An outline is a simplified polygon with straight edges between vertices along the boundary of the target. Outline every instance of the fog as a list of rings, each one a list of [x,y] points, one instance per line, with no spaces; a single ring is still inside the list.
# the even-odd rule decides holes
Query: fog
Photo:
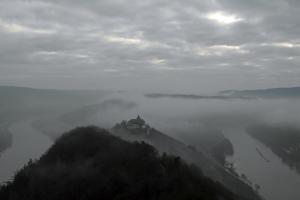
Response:
[[[206,126],[211,126],[216,128],[220,128],[228,126],[246,126],[257,123],[278,124],[287,124],[299,126],[300,119],[298,115],[300,108],[300,103],[298,99],[264,99],[260,98],[254,99],[234,99],[236,98],[222,100],[210,99],[186,99],[162,98],[154,99],[146,97],[142,94],[126,92],[110,95],[97,104],[101,108],[98,113],[94,113],[91,123],[96,123],[107,128],[112,127],[115,123],[141,115],[149,123],[155,127],[165,130],[180,130],[188,132],[196,130],[200,133],[199,128]],[[119,103],[113,104],[109,104],[106,102],[117,101]],[[107,105],[100,104],[104,101]]]
[[[31,166],[37,164],[40,158],[64,136],[77,127],[101,127],[116,136],[129,141],[143,141],[155,147],[160,154],[167,153],[180,157],[189,164],[194,164],[202,170],[205,176],[226,186],[229,191],[243,194],[246,200],[261,200],[257,194],[268,200],[300,200],[300,146],[300,27],[300,0],[188,0],[93,0],[89,1],[69,0],[0,0],[0,194],[9,195],[5,187],[15,183],[1,184],[14,179],[14,174],[32,159]],[[73,146],[72,141],[56,151],[58,157],[65,152],[65,146]],[[62,179],[60,166],[51,171],[58,170],[56,180]],[[72,182],[71,192],[82,186]],[[34,192],[26,196],[36,197],[35,188],[30,185]],[[15,198],[18,194],[11,188],[12,197],[7,199]]]
[[[276,149],[263,144],[264,141],[256,140],[246,133],[246,129],[249,127],[260,125],[282,129],[282,135],[286,134],[286,138],[280,138],[284,140],[291,140],[289,134],[290,128],[297,130],[298,137],[300,137],[299,127],[300,121],[299,115],[300,109],[300,103],[298,99],[264,99],[260,98],[254,99],[228,99],[224,100],[208,99],[200,99],[158,98],[154,99],[146,97],[141,94],[126,93],[110,95],[104,102],[108,102],[112,99],[122,102],[117,106],[108,106],[104,109],[91,117],[87,124],[96,124],[108,128],[114,126],[115,123],[134,118],[139,115],[146,120],[149,125],[178,140],[195,147],[200,151],[206,151],[213,148],[214,145],[218,143],[219,138],[226,137],[231,143],[235,153],[231,156],[227,157],[226,162],[233,163],[234,168],[237,173],[246,177],[252,186],[257,185],[260,187],[260,193],[264,198],[272,200],[280,200],[287,197],[295,200],[299,198],[300,194],[297,188],[300,183],[300,176],[296,171],[294,167],[288,168],[290,166],[285,157],[279,158],[276,154]],[[272,131],[268,137],[272,140],[277,140],[278,134],[272,139]],[[129,107],[125,105],[135,105]]]
[[[300,183],[300,176],[292,158],[277,151],[279,147],[270,145],[268,138],[272,141],[289,140],[300,137],[300,120],[298,116],[300,111],[300,103],[298,98],[273,98],[229,96],[189,95],[164,95],[153,98],[145,93],[125,91],[68,91],[46,90],[30,90],[22,88],[8,88],[17,90],[3,95],[1,107],[1,129],[2,139],[9,138],[6,144],[2,144],[2,153],[0,160],[1,167],[0,172],[0,180],[5,181],[10,179],[15,171],[21,168],[29,158],[37,159],[64,133],[76,127],[94,125],[110,130],[118,123],[141,116],[149,126],[178,141],[197,150],[210,159],[215,159],[214,154],[216,148],[226,139],[233,148],[233,154],[227,155],[224,150],[222,154],[225,160],[220,163],[225,170],[227,164],[231,164],[232,168],[242,181],[248,183],[252,188],[261,187],[259,193],[267,199],[278,200],[290,194],[291,200],[297,199],[300,195],[295,187]],[[248,133],[248,128],[263,126],[261,130],[271,134],[263,139]],[[284,146],[284,151],[290,152],[293,148],[297,152],[294,146]],[[283,139],[273,128],[282,130]],[[265,172],[262,176],[258,176],[261,171]],[[279,188],[275,193],[272,187]],[[285,179],[285,186],[281,181]],[[13,96],[15,101],[10,100]],[[292,143],[288,145],[299,145]]]

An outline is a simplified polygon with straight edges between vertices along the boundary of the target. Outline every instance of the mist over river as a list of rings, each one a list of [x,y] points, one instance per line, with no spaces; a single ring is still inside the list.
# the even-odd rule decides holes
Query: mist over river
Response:
[[[34,129],[31,124],[35,121],[31,119],[30,120],[26,120],[15,123],[11,125],[10,130],[12,134],[13,138],[12,142],[12,146],[1,154],[0,159],[0,184],[11,180],[16,171],[23,167],[31,159],[35,160],[39,158],[53,143],[50,138]]]
[[[32,124],[43,118],[34,116],[11,124],[9,130],[12,134],[12,146],[1,153],[0,160],[0,184],[10,180],[16,172],[20,169],[31,159],[38,159],[53,143],[50,138],[57,138],[64,132],[60,129],[71,129],[79,126],[94,125],[109,129],[117,123],[141,115],[149,125],[164,133],[189,145],[196,145],[201,139],[200,135],[219,133],[229,139],[234,148],[234,155],[226,160],[234,163],[235,170],[240,176],[244,174],[252,184],[260,186],[259,192],[266,200],[300,200],[300,175],[283,163],[280,158],[264,145],[251,137],[245,132],[244,127],[257,123],[299,125],[300,101],[285,99],[255,99],[251,100],[233,99],[228,100],[210,99],[200,100],[165,98],[157,99],[148,98],[139,94],[131,93],[116,93],[108,96],[92,104],[74,106],[68,110],[59,109],[59,113],[52,113],[51,109],[47,110],[47,116],[55,116],[53,121],[47,117],[38,124],[41,131],[36,130]],[[60,128],[63,123],[69,123],[67,128]]]

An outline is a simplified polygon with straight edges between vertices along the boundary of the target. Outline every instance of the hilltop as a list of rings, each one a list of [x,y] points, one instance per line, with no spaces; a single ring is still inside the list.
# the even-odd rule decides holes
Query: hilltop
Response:
[[[113,134],[121,138],[132,142],[137,141],[142,141],[155,147],[161,154],[166,153],[170,155],[177,156],[181,157],[184,161],[190,164],[194,164],[202,170],[204,175],[215,181],[219,182],[223,185],[229,190],[235,193],[242,196],[246,199],[261,199],[252,187],[242,181],[240,176],[239,178],[236,173],[232,173],[232,171],[225,168],[223,164],[218,161],[219,158],[226,155],[220,155],[219,152],[212,152],[217,154],[215,159],[207,152],[199,150],[192,146],[187,145],[182,142],[175,139],[157,130],[149,125],[145,120],[138,116],[136,119],[124,120],[120,123],[116,124],[111,130]],[[228,150],[226,143],[226,146],[225,150]]]

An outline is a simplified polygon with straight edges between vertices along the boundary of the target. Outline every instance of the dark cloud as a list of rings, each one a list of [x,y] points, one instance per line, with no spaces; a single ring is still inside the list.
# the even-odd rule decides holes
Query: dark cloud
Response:
[[[63,0],[1,0],[0,5],[0,84],[9,84],[39,87],[92,88],[166,90],[205,91],[235,88],[276,87],[282,86],[299,85],[300,81],[300,71],[298,67],[300,60],[300,17],[298,13],[300,3],[296,0],[257,0],[253,1],[243,0],[208,0],[200,1],[190,0],[186,1],[176,0],[103,0],[99,1]]]

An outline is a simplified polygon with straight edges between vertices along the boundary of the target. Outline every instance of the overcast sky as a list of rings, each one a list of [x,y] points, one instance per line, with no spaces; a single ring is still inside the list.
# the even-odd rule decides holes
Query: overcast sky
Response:
[[[190,92],[203,92],[226,89],[281,87],[296,86],[300,84],[300,0],[294,0],[109,0],[0,0],[0,84],[48,88],[68,88],[109,89]]]

